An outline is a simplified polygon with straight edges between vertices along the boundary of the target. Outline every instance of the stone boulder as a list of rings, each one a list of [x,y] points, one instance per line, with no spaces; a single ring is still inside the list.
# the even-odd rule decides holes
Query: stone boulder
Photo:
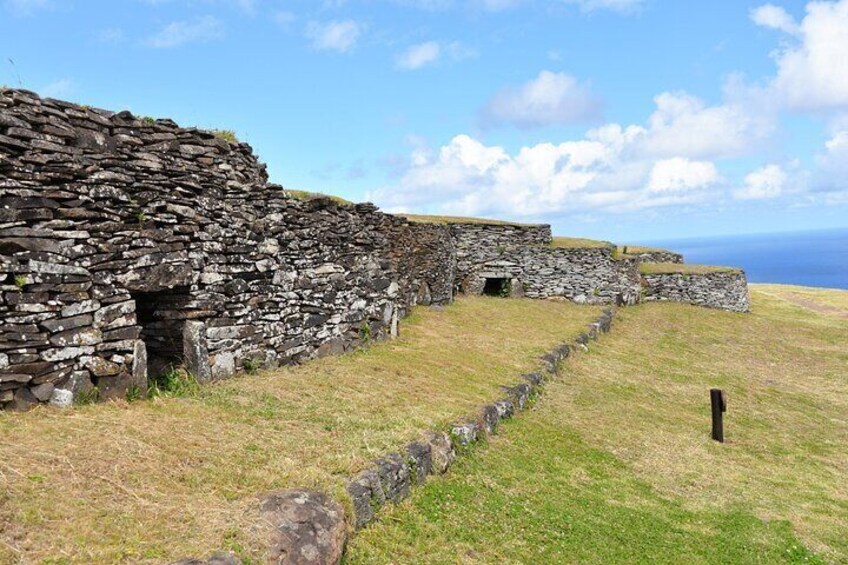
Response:
[[[298,490],[282,490],[269,493],[262,497],[259,508],[261,520],[272,527],[269,541],[268,562],[277,565],[332,565],[340,563],[347,537],[347,531],[344,509],[340,504],[323,493]]]

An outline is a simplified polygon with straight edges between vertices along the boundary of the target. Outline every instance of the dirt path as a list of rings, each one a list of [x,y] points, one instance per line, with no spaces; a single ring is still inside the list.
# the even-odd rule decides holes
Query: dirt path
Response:
[[[833,315],[840,318],[848,319],[848,310],[843,309],[833,306],[819,303],[800,294],[792,292],[779,292],[772,294],[775,296],[800,306],[822,314]]]

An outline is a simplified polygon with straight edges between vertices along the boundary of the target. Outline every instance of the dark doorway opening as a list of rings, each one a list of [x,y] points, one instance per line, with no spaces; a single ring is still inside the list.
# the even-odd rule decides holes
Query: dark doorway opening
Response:
[[[136,303],[137,324],[141,327],[141,338],[146,345],[148,364],[148,377],[154,380],[161,375],[180,366],[184,359],[183,334],[190,296],[188,287],[177,287],[172,289],[150,292],[134,292],[130,294]]]
[[[488,296],[509,297],[511,293],[511,279],[507,278],[486,278],[483,290],[483,294]]]

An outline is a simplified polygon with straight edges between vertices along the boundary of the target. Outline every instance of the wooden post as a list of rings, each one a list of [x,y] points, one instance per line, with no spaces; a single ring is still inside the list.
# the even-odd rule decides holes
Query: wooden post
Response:
[[[725,394],[719,389],[710,389],[712,416],[712,439],[724,443],[723,418],[723,413],[727,411]]]

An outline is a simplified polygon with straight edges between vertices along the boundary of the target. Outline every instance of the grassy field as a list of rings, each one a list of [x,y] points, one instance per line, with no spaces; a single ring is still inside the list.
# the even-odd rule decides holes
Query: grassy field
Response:
[[[538,367],[538,356],[556,344],[573,339],[599,314],[600,308],[529,300],[507,300],[481,297],[462,299],[448,308],[419,308],[401,326],[402,337],[347,356],[319,360],[305,365],[236,378],[203,388],[188,397],[82,406],[66,411],[41,408],[26,414],[0,413],[0,563],[165,563],[188,555],[205,556],[214,548],[228,548],[257,561],[262,545],[249,527],[255,522],[255,496],[276,487],[299,486],[322,488],[343,500],[343,480],[375,457],[417,438],[422,430],[442,427],[501,394],[497,385],[515,383],[519,374]]]
[[[459,463],[449,475],[432,481],[353,539],[348,552],[348,563],[848,563],[848,322],[839,313],[848,313],[848,292],[753,286],[751,314],[736,314],[662,302],[621,310],[612,333],[592,347],[592,352],[570,359],[564,378],[551,384],[534,409],[507,423],[496,437]],[[709,388],[722,387],[729,396],[725,445],[710,441]],[[819,312],[780,295],[794,292],[834,310]]]
[[[641,263],[639,267],[641,274],[704,274],[725,272],[726,273],[736,273],[740,271],[738,268],[718,266],[678,263]]]
[[[554,236],[552,242],[552,246],[556,248],[614,248],[614,244],[604,241],[581,238]]]

